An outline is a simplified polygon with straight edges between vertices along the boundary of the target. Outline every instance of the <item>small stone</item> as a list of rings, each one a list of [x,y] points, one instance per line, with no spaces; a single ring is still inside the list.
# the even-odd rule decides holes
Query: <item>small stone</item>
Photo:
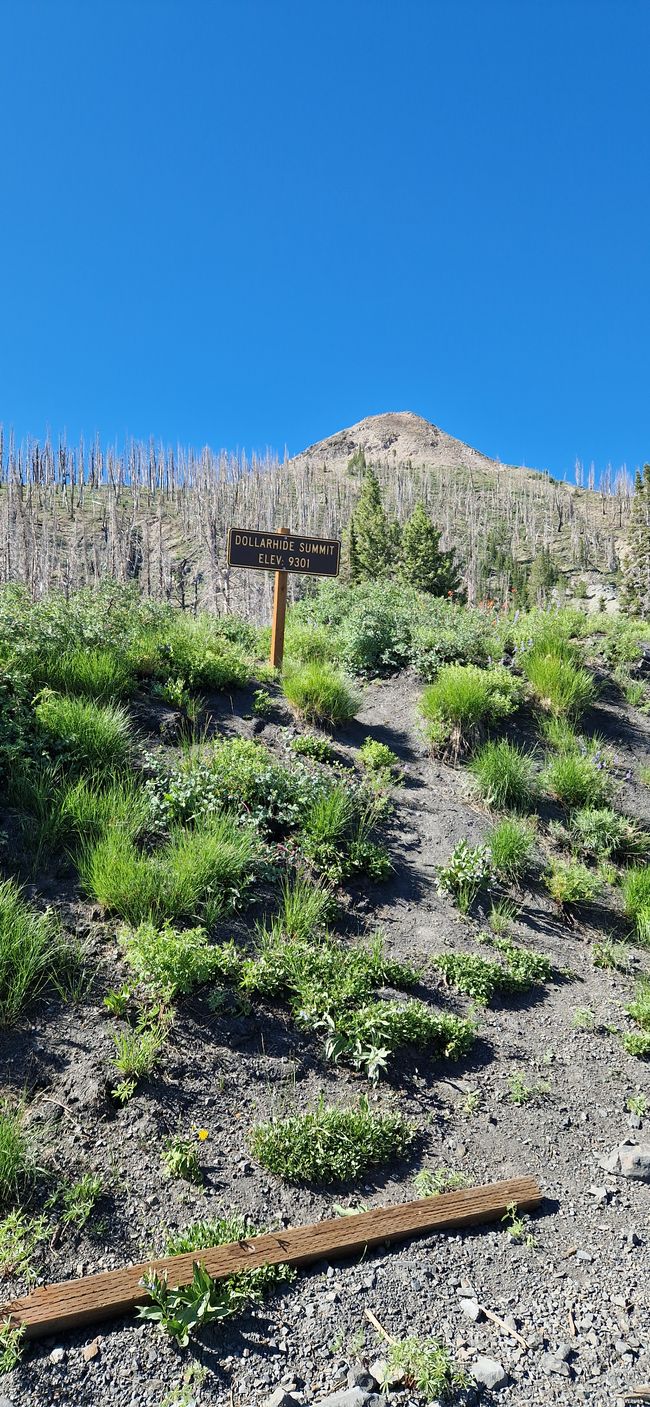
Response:
[[[554,1351],[553,1356],[557,1359],[565,1362],[570,1359],[574,1351],[573,1346],[567,1343],[560,1343]]]
[[[49,1355],[50,1361],[54,1364],[59,1364],[65,1359],[66,1353],[65,1348],[58,1346],[53,1348]]]
[[[82,1351],[82,1356],[85,1362],[91,1361],[99,1356],[100,1352],[100,1340],[97,1336],[93,1341],[85,1346]]]
[[[572,1375],[572,1370],[568,1363],[563,1360],[556,1357],[553,1354],[547,1353],[542,1356],[540,1361],[543,1371],[548,1374],[553,1374],[570,1378]]]
[[[347,1374],[348,1387],[358,1387],[364,1390],[372,1392],[375,1386],[374,1380],[368,1369],[361,1363],[357,1362],[352,1364]]]
[[[650,1145],[643,1146],[639,1145],[634,1146],[620,1145],[619,1152],[620,1172],[622,1176],[632,1179],[646,1182],[650,1182]]]
[[[393,1386],[403,1381],[405,1375],[404,1370],[395,1368],[391,1369],[385,1359],[378,1359],[369,1365],[369,1371],[374,1383],[382,1387]]]
[[[385,1407],[384,1399],[378,1394],[368,1392],[358,1387],[353,1387],[346,1390],[338,1391],[319,1401],[316,1407]]]
[[[0,1396],[0,1407],[15,1407],[15,1405],[11,1399],[4,1395]]]
[[[475,1380],[490,1390],[496,1389],[506,1385],[509,1379],[509,1375],[503,1365],[498,1361],[481,1355],[476,1361],[471,1371]]]
[[[273,1393],[264,1400],[263,1407],[295,1407],[295,1401],[282,1387],[278,1387]]]
[[[464,1315],[473,1322],[478,1322],[482,1316],[482,1311],[477,1299],[470,1297],[459,1299],[459,1307]]]

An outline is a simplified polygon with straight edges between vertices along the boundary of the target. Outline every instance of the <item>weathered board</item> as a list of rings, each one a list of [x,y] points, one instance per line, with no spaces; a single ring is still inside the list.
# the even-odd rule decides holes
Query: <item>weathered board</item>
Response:
[[[40,1288],[0,1308],[0,1318],[24,1327],[26,1337],[31,1338],[57,1333],[85,1324],[112,1318],[128,1313],[148,1299],[140,1283],[143,1273],[152,1268],[167,1273],[172,1286],[190,1282],[195,1261],[201,1261],[213,1278],[219,1279],[266,1264],[305,1264],[329,1257],[355,1252],[392,1240],[435,1231],[443,1231],[502,1218],[513,1202],[520,1211],[533,1211],[543,1199],[537,1180],[527,1176],[316,1223],[278,1233],[266,1234],[232,1244],[130,1266]]]
[[[339,540],[319,538],[306,533],[294,534],[287,531],[272,531],[232,528],[228,532],[227,562],[229,566],[257,570],[291,572],[310,575],[335,577],[339,574],[341,544]]]

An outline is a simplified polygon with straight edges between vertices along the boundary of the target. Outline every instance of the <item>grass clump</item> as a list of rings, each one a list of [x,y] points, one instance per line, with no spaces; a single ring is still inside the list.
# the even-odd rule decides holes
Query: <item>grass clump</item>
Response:
[[[126,767],[130,758],[133,742],[131,726],[127,713],[120,704],[100,704],[91,699],[55,693],[46,690],[41,693],[35,707],[35,716],[48,745],[70,768],[102,774],[114,773]]]
[[[439,893],[449,895],[454,901],[462,913],[467,913],[481,889],[488,889],[492,886],[494,875],[490,849],[484,845],[470,846],[467,840],[463,839],[455,847],[446,865],[439,867],[437,873],[437,889]]]
[[[30,1002],[39,996],[47,986],[63,977],[72,959],[71,945],[64,939],[58,919],[50,910],[39,914],[26,903],[18,886],[11,880],[0,881],[0,1024],[14,1022]]]
[[[519,880],[529,865],[535,842],[534,833],[530,826],[514,818],[505,818],[494,827],[488,838],[493,870],[500,877],[512,883]]]
[[[4,1100],[0,1104],[0,1206],[5,1207],[17,1200],[32,1176],[33,1166],[23,1127],[23,1112],[21,1108],[12,1108],[8,1101]]]
[[[570,837],[577,849],[594,859],[609,858],[629,863],[646,858],[650,852],[650,835],[639,823],[607,807],[586,807],[578,809],[570,818]]]
[[[359,697],[345,677],[325,662],[313,662],[298,667],[293,666],[288,669],[283,680],[283,690],[287,700],[307,722],[324,724],[334,727],[349,721],[355,717],[360,704]]]
[[[633,928],[633,937],[644,946],[650,945],[650,866],[632,867],[624,876],[621,884],[626,917],[631,921]]]
[[[604,806],[611,794],[612,788],[611,780],[606,769],[606,763],[598,752],[571,750],[561,751],[549,758],[541,774],[541,781],[549,795],[560,802],[565,809],[582,808],[596,808]]]
[[[168,680],[181,681],[189,690],[204,688],[217,690],[244,687],[251,675],[251,664],[244,651],[250,644],[250,634],[243,623],[234,622],[234,629],[230,629],[227,622],[204,613],[194,617],[185,612],[174,611],[165,621],[163,626],[158,625],[135,634],[131,642],[128,655],[129,663],[139,675],[164,682]]]
[[[176,825],[166,842],[152,853],[139,850],[128,835],[115,829],[95,843],[84,846],[80,852],[79,871],[84,888],[104,909],[135,925],[147,920],[158,921],[214,917],[238,901],[252,880],[260,855],[259,839],[253,829],[240,827],[234,818],[226,814],[217,814],[193,831]]]
[[[127,696],[133,689],[134,673],[123,653],[114,648],[103,648],[90,646],[83,648],[68,648],[60,652],[46,653],[35,669],[35,682],[61,694],[81,696],[101,702],[107,702]]]
[[[199,927],[185,930],[176,930],[168,923],[159,928],[151,921],[144,921],[136,929],[122,931],[121,942],[127,962],[136,981],[142,983],[151,996],[168,1002],[220,977],[231,979],[238,973],[239,960],[233,945],[210,945],[205,930]]]
[[[374,880],[384,879],[393,867],[387,852],[372,837],[385,811],[385,803],[379,798],[370,796],[363,789],[353,788],[341,781],[331,783],[317,794],[305,814],[300,827],[299,842],[302,853],[318,871],[334,882],[340,882],[356,872],[366,873]]]
[[[470,770],[474,775],[480,796],[490,808],[501,810],[527,811],[533,805],[537,790],[534,763],[530,755],[523,749],[505,739],[487,741],[470,764]]]
[[[113,1032],[115,1051],[113,1062],[114,1068],[122,1078],[111,1092],[118,1102],[125,1103],[135,1091],[138,1081],[149,1076],[154,1072],[167,1039],[172,1019],[169,1014],[163,1016],[146,1010],[139,1019],[135,1028]]]
[[[569,914],[579,905],[593,901],[600,891],[600,884],[596,875],[580,863],[574,860],[554,859],[543,876],[546,887],[551,896],[562,911]]]
[[[559,718],[578,719],[597,697],[594,679],[584,670],[558,652],[557,644],[551,652],[542,642],[520,658],[521,667],[542,710]]]
[[[322,1099],[312,1112],[256,1125],[251,1132],[250,1147],[253,1156],[270,1171],[292,1182],[307,1182],[330,1185],[355,1179],[369,1168],[384,1164],[405,1154],[413,1142],[414,1130],[401,1116],[370,1111],[367,1099],[360,1099],[357,1109],[341,1109],[326,1105]]]
[[[486,726],[510,715],[516,708],[520,700],[520,684],[506,668],[499,666],[489,670],[470,665],[443,665],[432,683],[424,689],[420,702],[420,710],[424,723],[425,732],[434,750],[449,753],[455,756],[475,746]]]

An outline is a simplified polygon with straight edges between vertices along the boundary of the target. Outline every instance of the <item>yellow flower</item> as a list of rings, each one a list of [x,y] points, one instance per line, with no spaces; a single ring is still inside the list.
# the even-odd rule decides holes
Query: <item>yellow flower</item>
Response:
[[[209,1131],[205,1128],[199,1128],[197,1136],[200,1141],[205,1141],[209,1136]]]

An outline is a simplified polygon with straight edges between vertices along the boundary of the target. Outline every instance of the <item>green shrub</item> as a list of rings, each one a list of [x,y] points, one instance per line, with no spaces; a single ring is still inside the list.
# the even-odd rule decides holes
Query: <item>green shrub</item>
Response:
[[[520,657],[521,666],[542,709],[558,717],[576,719],[592,704],[596,696],[594,680],[588,673],[557,653],[546,652],[542,647],[538,647]]]
[[[639,1031],[623,1034],[623,1045],[628,1053],[639,1058],[650,1058],[650,977],[644,976],[637,981],[634,994],[634,1000],[626,1010],[639,1028]]]
[[[544,881],[551,896],[562,910],[570,911],[579,904],[592,901],[599,893],[600,885],[596,876],[583,865],[573,860],[553,860],[544,876]]]
[[[299,667],[291,667],[285,675],[283,682],[284,695],[289,702],[308,722],[326,724],[333,727],[349,721],[356,716],[360,703],[359,698],[345,678],[328,664],[317,662]]]
[[[57,695],[44,690],[35,707],[36,717],[48,745],[72,767],[94,772],[108,773],[118,771],[126,766],[131,755],[133,740],[128,715],[121,705],[100,705],[92,700],[65,695]]]
[[[164,681],[169,678],[184,680],[190,689],[202,688],[215,689],[243,687],[251,677],[251,665],[238,646],[241,640],[247,642],[247,630],[234,632],[236,643],[233,643],[233,633],[218,618],[204,614],[194,617],[184,612],[175,612],[167,619],[163,630],[158,626],[149,631],[145,631],[133,641],[129,656],[130,665],[141,675]]]
[[[510,881],[516,881],[521,877],[528,865],[534,848],[534,833],[530,826],[516,819],[506,818],[496,825],[488,837],[493,869],[498,876]]]
[[[424,689],[420,703],[420,711],[425,723],[425,731],[433,747],[437,750],[446,747],[456,755],[476,743],[483,727],[512,713],[518,705],[520,687],[517,680],[503,666],[485,671],[473,665],[449,665],[441,668],[434,682]]]
[[[396,1378],[430,1404],[451,1400],[458,1389],[468,1386],[469,1380],[465,1372],[454,1363],[447,1348],[438,1339],[411,1337],[391,1342],[386,1351],[386,1368],[385,1383],[380,1384],[382,1391],[387,1392]]]
[[[357,1109],[340,1109],[326,1105],[322,1100],[313,1112],[256,1125],[251,1132],[250,1146],[253,1156],[270,1171],[292,1182],[308,1181],[322,1185],[329,1185],[354,1179],[370,1168],[403,1156],[412,1144],[415,1131],[401,1116],[370,1111],[367,1100],[361,1099]]]
[[[493,944],[505,959],[505,965],[497,961],[486,959],[474,954],[451,953],[437,955],[433,960],[434,967],[441,972],[448,984],[483,1004],[489,1003],[495,993],[509,994],[526,992],[536,983],[548,981],[553,973],[549,960],[542,955],[517,946],[505,938]]]
[[[168,829],[176,823],[195,824],[222,809],[248,818],[263,831],[273,835],[282,834],[298,825],[309,810],[315,798],[330,786],[327,777],[315,776],[305,767],[295,763],[291,768],[278,764],[263,744],[239,738],[217,741],[211,748],[195,746],[189,748],[180,762],[171,765],[163,759],[149,758],[150,776],[147,786],[152,824],[159,829]]]
[[[324,764],[331,764],[334,760],[335,755],[330,743],[325,738],[308,734],[302,734],[293,738],[290,744],[291,751],[299,755],[306,756]]]
[[[634,935],[639,943],[650,946],[650,866],[631,868],[623,877],[622,890],[626,917],[632,921]]]
[[[216,814],[201,827],[193,830],[174,827],[167,842],[151,854],[138,850],[129,836],[115,830],[80,850],[79,871],[85,890],[105,909],[136,925],[143,921],[194,919],[207,913],[208,904],[215,915],[237,902],[252,880],[260,854],[259,842],[253,829],[239,827],[233,818],[225,814]]]
[[[490,849],[484,845],[470,846],[464,838],[455,847],[446,865],[437,867],[437,888],[439,893],[449,895],[463,913],[467,912],[481,889],[491,887],[493,880],[493,873]]]
[[[0,1023],[14,1022],[29,1003],[37,997],[47,985],[62,976],[70,963],[72,949],[62,934],[59,922],[50,910],[39,914],[25,902],[19,889],[12,880],[0,881]]]
[[[335,1063],[343,1061],[364,1072],[373,1084],[387,1068],[391,1055],[402,1047],[411,1045],[437,1058],[457,1059],[465,1055],[472,1045],[475,1030],[471,1021],[450,1014],[434,1011],[425,1003],[415,1000],[404,1002],[382,1000],[344,1012],[336,1018],[328,1017],[315,1024],[309,1017],[303,1021],[306,1026],[325,1031],[325,1056]]]
[[[359,758],[363,765],[370,773],[380,776],[391,777],[395,768],[399,767],[399,759],[389,746],[367,736],[359,750]]]
[[[209,1249],[215,1246],[226,1245],[250,1240],[262,1233],[246,1216],[234,1216],[194,1222],[180,1232],[167,1232],[163,1254],[169,1256]],[[296,1272],[290,1267],[281,1263],[278,1265],[264,1265],[229,1278],[221,1283],[227,1291],[235,1289],[240,1293],[245,1292],[249,1304],[259,1304],[265,1296],[280,1284],[294,1281]]]
[[[650,852],[650,835],[634,820],[619,814],[610,808],[585,807],[577,811],[571,816],[570,827],[571,838],[576,847],[595,859],[611,857],[621,861],[630,862],[646,858]]]
[[[126,658],[115,648],[86,647],[82,648],[69,648],[61,652],[55,650],[44,655],[34,669],[34,682],[59,693],[82,696],[105,702],[124,697],[132,691],[134,683],[134,674]]]
[[[612,793],[612,784],[606,768],[606,763],[596,754],[571,750],[557,753],[548,760],[541,774],[541,781],[548,794],[559,801],[566,809],[602,806]]]
[[[471,762],[470,769],[476,779],[481,796],[488,806],[502,810],[510,809],[524,811],[530,809],[537,791],[534,762],[530,755],[523,749],[505,739],[487,741]]]
[[[210,946],[204,929],[196,928],[179,931],[166,924],[160,930],[151,921],[140,924],[135,930],[124,930],[120,937],[128,965],[136,980],[150,989],[151,994],[169,1001],[219,977],[232,978],[238,974],[239,962],[234,946]]]

